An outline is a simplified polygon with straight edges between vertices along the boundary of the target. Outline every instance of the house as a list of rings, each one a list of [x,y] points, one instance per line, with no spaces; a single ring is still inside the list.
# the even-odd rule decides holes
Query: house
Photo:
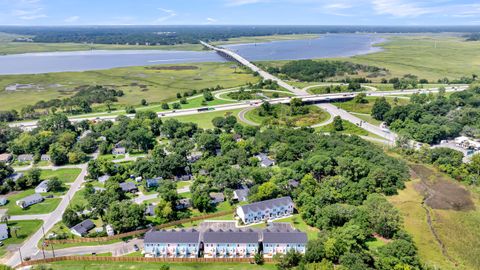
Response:
[[[11,154],[7,153],[2,153],[4,154],[0,154],[0,162],[3,163],[7,163],[11,161],[13,157]]]
[[[46,154],[42,154],[41,157],[41,161],[50,161],[51,159],[50,155]]]
[[[180,175],[174,176],[174,180],[177,181],[188,181],[192,179],[192,175],[190,174],[186,174],[184,175]]]
[[[87,219],[76,225],[71,228],[70,231],[75,235],[82,237],[84,236],[91,230],[95,227],[95,224],[89,219]]]
[[[275,161],[271,159],[264,153],[259,153],[261,154],[256,155],[257,158],[260,162],[260,166],[263,167],[269,167],[275,165]]]
[[[241,189],[237,189],[233,191],[233,199],[239,202],[243,202],[247,201],[249,193],[249,189],[247,188],[243,188]]]
[[[106,188],[97,187],[93,187],[95,192],[101,192],[106,190]]]
[[[145,254],[148,254],[154,257],[171,258],[194,258],[198,257],[200,245],[200,233],[194,229],[187,230],[181,229],[183,230],[171,230],[151,231],[146,233],[144,239],[144,248]]]
[[[110,175],[102,175],[104,176],[100,176],[98,179],[99,182],[101,183],[105,183],[110,177]]]
[[[0,240],[4,240],[8,238],[9,238],[9,233],[8,226],[5,224],[0,224]]]
[[[195,151],[197,152],[193,152],[187,156],[187,160],[189,163],[193,163],[199,160],[203,155],[203,153],[199,151]]]
[[[157,178],[148,179],[147,178],[146,183],[147,188],[151,188],[158,187],[160,182],[163,178],[159,177]]]
[[[148,205],[145,210],[145,215],[148,216],[155,216],[155,209],[153,205]]]
[[[206,176],[210,173],[208,171],[204,169],[200,169],[199,171],[199,175],[204,176]]]
[[[296,230],[292,230],[286,231],[266,228],[261,234],[262,234],[263,253],[265,258],[271,258],[277,254],[286,254],[289,250],[294,250],[302,254],[305,254],[306,246],[308,240],[306,233]]]
[[[291,179],[290,179],[287,184],[288,184],[288,187],[293,188],[297,188],[299,186],[299,182],[297,180]]]
[[[36,193],[36,194],[31,195],[24,198],[16,201],[16,203],[19,207],[24,208],[26,208],[32,205],[42,202],[45,199],[40,194]]]
[[[11,181],[15,182],[22,177],[23,177],[24,174],[22,173],[14,173],[11,175],[6,179],[13,180]]]
[[[29,162],[33,161],[34,158],[32,154],[22,154],[17,157],[17,160],[20,162]]]
[[[45,180],[43,181],[35,188],[35,192],[38,193],[45,193],[49,191],[49,185],[48,187],[49,180]]]
[[[246,230],[239,230],[233,229],[216,231],[209,229],[203,233],[204,255],[205,258],[249,258],[254,256],[258,252],[259,242],[259,233],[250,229]]]
[[[188,208],[192,206],[191,201],[191,199],[189,198],[184,198],[179,200],[178,199],[177,205],[174,207],[178,210],[183,210]]]
[[[236,207],[236,215],[241,219],[244,224],[248,224],[261,222],[265,220],[271,220],[282,217],[288,216],[292,214],[294,210],[294,205],[292,199],[289,197],[283,197],[274,199],[257,202],[250,204]]]
[[[106,232],[108,236],[112,236],[115,235],[113,227],[109,224],[107,225],[106,226]]]
[[[112,152],[113,155],[125,155],[126,153],[126,149],[123,147],[117,147],[113,149]]]
[[[220,193],[212,192],[210,193],[209,194],[209,195],[211,199],[211,203],[213,204],[217,204],[225,201],[225,197],[223,193]]]
[[[3,206],[7,204],[8,200],[5,196],[1,196],[0,199],[0,206]]]
[[[120,183],[120,188],[121,186],[122,191],[126,192],[130,192],[133,193],[138,192],[138,188],[137,187],[134,183],[130,182],[122,182],[124,183]]]
[[[102,141],[106,141],[107,140],[105,136],[100,136],[98,139]]]

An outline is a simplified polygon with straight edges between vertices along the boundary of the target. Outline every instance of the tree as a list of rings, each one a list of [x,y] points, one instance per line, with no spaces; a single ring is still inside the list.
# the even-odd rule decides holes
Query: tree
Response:
[[[155,215],[159,218],[161,219],[162,223],[165,223],[170,221],[174,219],[175,216],[174,207],[171,202],[164,200],[166,199],[160,198],[159,202],[155,208]]]
[[[147,106],[148,104],[148,102],[144,99],[141,100],[141,105],[143,106]]]
[[[85,137],[80,139],[77,143],[76,146],[79,147],[80,150],[88,154],[94,153],[97,148],[97,141],[91,136],[85,136]]]
[[[54,177],[50,179],[47,184],[49,191],[53,192],[57,192],[62,190],[62,181],[61,181],[56,177]]]
[[[168,110],[169,108],[169,107],[168,103],[162,103],[161,108],[164,110]]]
[[[181,107],[180,103],[173,103],[172,106],[172,108],[176,110],[176,109],[180,109]]]
[[[213,101],[214,99],[214,97],[210,91],[204,91],[203,96],[204,96],[204,100],[207,101]]]
[[[105,104],[107,107],[107,111],[110,112],[111,112],[111,107],[113,103],[111,100],[107,100],[105,103]]]
[[[66,209],[62,216],[62,221],[66,226],[70,228],[81,222],[81,220],[77,213],[71,208],[70,207]]]
[[[263,254],[259,253],[255,253],[254,258],[254,260],[255,264],[259,265],[263,265],[264,263],[264,259]]]
[[[180,99],[180,104],[187,104],[188,102],[186,98],[184,97]]]
[[[68,149],[62,145],[58,143],[53,143],[55,144],[50,145],[50,149],[48,153],[50,155],[52,163],[58,166],[58,165],[62,165],[67,163],[68,161]]]
[[[216,117],[212,119],[212,124],[216,127],[218,128],[222,128],[225,124],[225,118],[220,116],[218,117]]]
[[[252,200],[256,201],[260,201],[265,200],[276,198],[280,193],[280,190],[276,184],[271,181],[269,181],[262,184],[258,187],[257,193],[253,194],[252,195]]]
[[[291,249],[285,254],[277,254],[273,257],[277,262],[277,267],[279,270],[290,269],[291,269],[299,265],[302,259],[302,254],[297,251],[293,249]]]
[[[119,202],[114,200],[109,206],[105,217],[107,222],[112,225],[115,231],[124,232],[134,230],[139,227],[144,226],[146,222],[144,214],[144,207],[140,205],[134,204],[128,201],[123,201]]]
[[[61,113],[57,114],[55,114],[42,119],[39,121],[38,126],[41,130],[46,130],[51,131],[55,133],[58,133],[63,132],[67,130],[73,130],[73,126],[66,115]]]
[[[389,112],[391,110],[391,106],[384,97],[381,97],[376,99],[371,111],[372,117],[383,122],[385,114]]]
[[[0,181],[3,183],[4,180],[14,172],[13,168],[10,166],[4,163],[0,162]]]
[[[192,194],[192,206],[197,209],[201,212],[207,212],[212,210],[212,206],[211,199],[207,191],[202,191],[200,192],[196,192]]]
[[[366,94],[364,93],[360,93],[356,95],[353,100],[354,103],[361,104],[368,103],[368,100],[366,98]]]
[[[341,117],[339,116],[335,116],[333,120],[333,126],[335,131],[342,131],[344,130],[343,121]]]
[[[74,149],[73,151],[68,152],[67,157],[68,155],[68,162],[71,164],[78,164],[83,162],[87,159],[87,155],[82,151],[78,149]]]
[[[377,233],[386,238],[390,238],[399,230],[400,226],[401,219],[398,210],[391,205],[386,199],[383,195],[377,194],[370,194],[367,198],[363,203],[363,207],[366,214],[368,222],[372,230]]]

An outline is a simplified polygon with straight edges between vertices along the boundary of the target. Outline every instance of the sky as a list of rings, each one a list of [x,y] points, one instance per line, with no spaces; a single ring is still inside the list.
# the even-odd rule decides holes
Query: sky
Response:
[[[324,0],[0,0],[0,25],[206,25],[210,24],[217,25],[480,25],[480,0],[342,0],[338,1]]]

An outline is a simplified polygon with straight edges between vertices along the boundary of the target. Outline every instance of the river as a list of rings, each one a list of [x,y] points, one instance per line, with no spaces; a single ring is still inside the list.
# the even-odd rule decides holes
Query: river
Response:
[[[16,54],[0,56],[0,75],[15,74],[35,74],[55,72],[96,70],[133,66],[140,66],[160,64],[171,64],[205,62],[221,62],[226,61],[215,53],[210,51],[173,51],[151,50],[97,50],[93,51],[53,52]],[[379,36],[363,34],[328,34],[315,39],[279,41],[251,44],[244,44],[226,45],[225,47],[235,51],[246,58],[253,61],[268,60],[292,60],[339,57],[345,57],[377,52],[382,49],[372,45],[383,41]]]

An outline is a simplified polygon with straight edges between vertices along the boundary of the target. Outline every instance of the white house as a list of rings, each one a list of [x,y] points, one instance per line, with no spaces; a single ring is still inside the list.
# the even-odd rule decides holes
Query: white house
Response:
[[[24,198],[16,201],[16,203],[19,207],[24,208],[26,208],[32,205],[42,202],[45,199],[40,194],[36,193],[36,194],[31,195]]]
[[[99,182],[101,183],[105,183],[110,177],[110,175],[102,175],[104,176],[100,176],[98,179]]]
[[[266,153],[261,153],[255,156],[257,157],[257,158],[260,162],[260,166],[263,167],[269,167],[275,165],[275,161],[274,160],[269,158]]]
[[[42,154],[41,157],[41,161],[50,161],[51,159],[50,155],[46,154]]]
[[[126,149],[123,147],[118,147],[116,149],[115,147],[112,151],[112,154],[115,155],[122,155],[126,154]]]
[[[249,189],[245,187],[246,188],[238,189],[234,190],[233,193],[233,199],[239,202],[244,202],[248,200],[249,190]]]
[[[34,158],[32,154],[22,154],[17,157],[17,160],[20,162],[29,162],[33,161]]]
[[[0,240],[4,240],[8,238],[9,238],[9,233],[8,228],[6,224],[0,224]]]
[[[236,215],[242,220],[244,224],[248,224],[261,222],[267,220],[272,220],[277,218],[284,217],[288,216],[292,214],[294,210],[294,205],[292,199],[289,197],[284,197],[263,201],[257,202],[250,204],[236,207]]]
[[[115,235],[113,227],[109,224],[107,225],[106,226],[106,232],[108,236],[112,236]]]
[[[45,193],[49,191],[49,187],[48,186],[49,180],[45,180],[43,181],[35,188],[35,192],[38,193]]]

